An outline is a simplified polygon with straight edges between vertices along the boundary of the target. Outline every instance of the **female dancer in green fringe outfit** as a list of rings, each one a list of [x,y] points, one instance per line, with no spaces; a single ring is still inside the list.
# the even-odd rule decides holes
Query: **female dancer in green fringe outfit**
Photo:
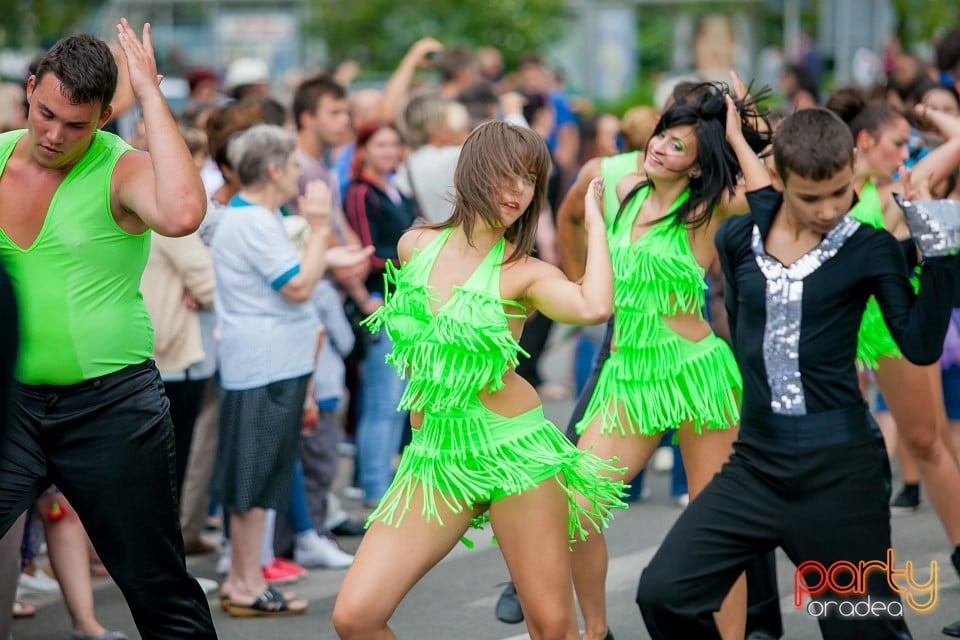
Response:
[[[954,548],[952,558],[955,568],[960,571],[960,502],[956,498],[960,490],[960,471],[952,449],[942,391],[940,364],[917,366],[903,358],[883,320],[876,301],[871,299],[864,314],[858,338],[858,363],[862,370],[872,370],[895,423],[895,429],[884,429],[889,451],[893,451],[898,433],[905,451],[916,463],[932,503]],[[905,117],[885,103],[868,103],[859,89],[846,88],[836,91],[826,104],[850,126],[856,145],[855,186],[860,200],[850,214],[861,222],[879,228],[885,228],[905,244],[907,250],[915,252],[902,212],[892,198],[893,191],[902,189],[892,177],[908,156],[909,125]],[[937,185],[960,163],[960,119],[937,112],[921,104],[916,113],[942,131],[947,140],[919,161],[909,174],[914,185]]]
[[[726,109],[723,84],[699,84],[665,111],[646,149],[642,174],[629,174],[617,185],[622,204],[619,212],[606,218],[614,275],[614,333],[609,359],[605,362],[582,420],[578,423],[579,447],[603,458],[617,456],[629,479],[644,467],[666,431],[676,429],[687,475],[690,497],[694,498],[729,457],[736,436],[742,380],[729,346],[713,333],[703,314],[706,270],[717,256],[713,240],[719,220],[744,204],[733,204],[739,170],[736,157],[725,136]],[[585,639],[596,640],[612,637],[606,623],[605,582],[608,558],[603,536],[592,536],[574,548],[573,565],[575,587],[585,624]],[[726,638],[743,639],[745,619],[745,582],[741,578],[718,615],[718,623]],[[768,128],[757,114],[741,82],[733,76],[744,133],[758,152],[769,144]]]
[[[340,638],[394,638],[387,624],[397,605],[414,584],[452,549],[470,525],[489,520],[518,591],[531,638],[579,638],[571,582],[570,548],[596,536],[609,519],[611,508],[622,507],[622,470],[591,453],[577,450],[545,417],[536,391],[514,371],[521,351],[517,340],[525,317],[535,309],[563,323],[584,324],[604,322],[612,310],[612,274],[600,204],[599,180],[587,196],[588,253],[586,274],[581,284],[571,283],[557,268],[528,256],[544,199],[550,159],[544,143],[532,130],[494,121],[477,127],[464,144],[455,174],[455,208],[446,224],[412,229],[398,243],[401,267],[388,266],[384,306],[369,319],[372,330],[383,326],[396,344],[387,360],[410,379],[400,405],[412,412],[413,439],[403,454],[394,480],[369,520],[369,528],[340,589],[332,618]]]

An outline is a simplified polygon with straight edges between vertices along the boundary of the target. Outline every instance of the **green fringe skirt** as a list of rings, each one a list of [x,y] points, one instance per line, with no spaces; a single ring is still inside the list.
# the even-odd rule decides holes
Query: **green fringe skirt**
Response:
[[[641,344],[619,344],[604,364],[583,418],[576,426],[577,433],[581,434],[597,416],[601,417],[601,432],[653,436],[687,423],[693,424],[699,434],[704,429],[726,429],[738,424],[740,412],[739,408],[743,385],[741,375],[729,345],[714,334],[695,342],[680,337],[660,321],[661,326],[652,339]]]
[[[506,417],[493,412],[475,398],[468,407],[439,414],[426,413],[421,427],[413,430],[411,443],[404,449],[394,480],[367,522],[367,526],[378,519],[388,525],[398,526],[418,493],[422,494],[422,517],[443,524],[440,504],[454,515],[530,489],[552,478],[562,486],[567,496],[570,509],[568,531],[571,542],[585,538],[591,529],[598,532],[609,522],[612,508],[625,508],[623,481],[609,478],[626,471],[615,466],[616,460],[602,460],[590,452],[578,450],[544,415],[541,405],[515,417]],[[485,514],[470,523],[479,528],[490,519]],[[585,497],[586,507],[580,504],[578,497]]]
[[[895,342],[886,324],[878,303],[872,295],[868,300],[858,333],[856,356],[856,362],[859,370],[877,370],[880,358],[901,358],[902,354]]]
[[[876,370],[879,366],[879,358],[902,358],[902,354],[895,342],[885,322],[878,302],[872,295],[867,302],[858,333],[858,340],[856,358],[858,369],[862,370]],[[910,281],[915,294],[919,293],[920,283],[919,279],[921,267],[917,265],[910,276]]]

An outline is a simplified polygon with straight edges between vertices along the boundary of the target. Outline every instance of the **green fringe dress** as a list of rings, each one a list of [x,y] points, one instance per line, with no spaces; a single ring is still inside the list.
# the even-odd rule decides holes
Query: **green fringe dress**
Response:
[[[872,295],[868,300],[859,329],[856,358],[857,365],[860,370],[877,370],[880,358],[902,358],[902,354],[886,325],[879,304]],[[878,229],[884,229],[883,209],[876,186],[868,180],[860,192],[858,201],[848,215],[860,222]],[[916,289],[919,285],[918,277],[912,277],[911,281]]]
[[[631,240],[632,227],[650,190],[648,186],[643,188],[619,217],[607,214],[608,241],[614,270],[614,340],[609,358],[604,364],[584,415],[575,428],[580,434],[600,415],[601,432],[652,436],[691,422],[699,433],[704,429],[727,429],[738,423],[742,379],[730,347],[713,333],[696,342],[681,337],[668,327],[663,318],[683,313],[702,314],[706,287],[704,270],[697,262],[690,246],[686,226],[675,222],[673,213],[690,195],[685,191],[664,218],[652,225],[635,241]]]
[[[396,346],[386,360],[403,376],[410,376],[399,408],[425,413],[421,427],[413,431],[411,443],[404,449],[394,480],[368,520],[398,526],[419,492],[423,497],[422,517],[443,524],[440,505],[455,514],[531,488],[554,477],[567,494],[570,509],[568,534],[571,541],[586,537],[590,528],[599,531],[609,522],[611,508],[623,508],[624,482],[608,477],[624,471],[591,453],[577,450],[543,414],[541,405],[513,418],[496,414],[482,404],[477,394],[502,390],[506,373],[517,365],[522,350],[507,324],[510,317],[526,317],[521,304],[501,298],[499,288],[505,241],[499,240],[464,284],[454,288],[453,296],[434,313],[430,302],[437,298],[427,281],[436,259],[452,230],[448,227],[398,269],[387,263],[384,305],[366,321],[372,332],[384,327]],[[482,516],[471,523],[480,527],[489,518]],[[577,497],[584,496],[587,507],[580,504]],[[517,309],[509,315],[505,309]]]

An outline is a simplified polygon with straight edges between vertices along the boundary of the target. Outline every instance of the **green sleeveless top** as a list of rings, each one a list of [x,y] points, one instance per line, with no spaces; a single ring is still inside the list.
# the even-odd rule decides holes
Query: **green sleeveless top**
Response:
[[[149,233],[131,235],[118,226],[110,209],[110,180],[119,157],[131,147],[116,135],[97,131],[89,150],[69,171],[53,195],[40,231],[30,247],[21,248],[0,229],[0,254],[11,274],[20,303],[22,339],[17,378],[21,383],[67,385],[110,373],[132,364],[142,363],[151,357],[153,342],[152,326],[138,288],[149,252]],[[21,130],[0,134],[0,173],[25,131]]]
[[[871,296],[867,302],[858,332],[856,359],[859,370],[877,370],[881,358],[901,358],[902,354],[887,326],[881,310],[875,297]],[[885,229],[882,203],[876,185],[867,180],[858,195],[858,201],[848,214],[852,217],[862,223],[878,229]],[[915,273],[910,279],[916,291],[919,286],[919,279]]]
[[[883,229],[884,225],[883,208],[877,188],[873,182],[867,181],[858,195],[858,201],[854,207],[850,210],[849,215],[858,221],[877,229]]]
[[[395,345],[386,360],[404,377],[410,378],[400,402],[400,409],[437,412],[467,407],[480,391],[496,392],[504,387],[503,376],[516,365],[520,354],[526,355],[513,335],[508,324],[509,318],[525,318],[525,308],[519,303],[502,299],[499,288],[505,241],[501,237],[463,285],[454,286],[452,297],[434,313],[430,303],[438,300],[428,281],[436,259],[453,229],[449,227],[442,231],[421,251],[415,251],[410,259],[397,268],[390,262],[386,263],[384,304],[363,322],[374,332],[384,328]],[[504,306],[520,309],[521,313],[506,313]]]
[[[656,334],[660,327],[660,317],[687,313],[701,313],[706,288],[705,271],[697,262],[690,246],[686,225],[675,224],[672,213],[689,198],[689,191],[684,191],[663,219],[649,226],[635,242],[631,240],[632,228],[651,187],[645,185],[619,217],[608,215],[608,237],[614,276],[614,302],[615,338],[618,350],[622,352],[647,344]]]
[[[603,211],[614,215],[619,209],[620,204],[616,189],[618,182],[625,176],[638,170],[637,162],[640,151],[632,151],[602,158],[600,164],[600,175],[604,185],[603,205]]]

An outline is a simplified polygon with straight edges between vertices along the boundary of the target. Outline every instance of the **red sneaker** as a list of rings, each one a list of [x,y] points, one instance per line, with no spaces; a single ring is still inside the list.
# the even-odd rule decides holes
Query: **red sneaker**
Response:
[[[291,572],[296,574],[301,577],[307,575],[308,571],[306,568],[292,561],[282,558],[275,558],[273,564]]]
[[[307,573],[306,569],[291,562],[277,558],[269,565],[262,568],[264,579],[270,584],[287,584],[295,582]]]

